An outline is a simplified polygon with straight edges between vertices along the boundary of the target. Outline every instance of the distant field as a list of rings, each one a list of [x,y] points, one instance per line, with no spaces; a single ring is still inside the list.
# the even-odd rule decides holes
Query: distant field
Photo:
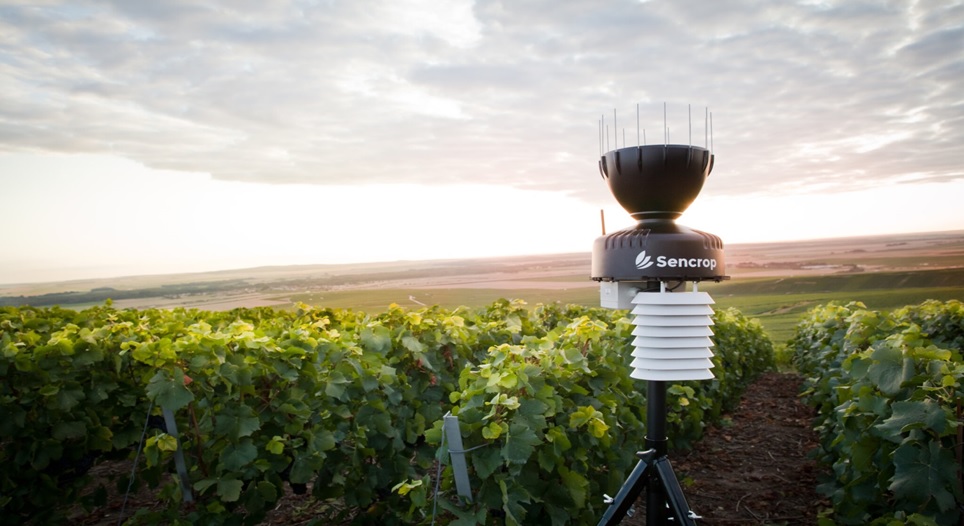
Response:
[[[393,304],[408,308],[437,304],[447,308],[483,306],[501,298],[525,300],[529,305],[552,302],[599,305],[598,285],[590,280],[590,253],[580,253],[466,260],[408,261],[346,265],[311,265],[246,269],[183,275],[133,277],[60,283],[0,285],[0,305],[36,304],[82,308],[101,303],[110,296],[117,308],[171,308],[181,306],[209,310],[227,310],[238,307],[269,306],[286,309],[298,302],[319,306],[378,312]],[[931,299],[964,299],[964,231],[790,242],[734,245],[726,246],[726,271],[731,280],[700,285],[714,297],[717,308],[734,307],[760,320],[776,343],[785,341],[800,318],[811,307],[831,301],[861,301],[871,308],[890,309]]]
[[[715,284],[701,287],[712,295],[718,307],[735,307],[751,317],[758,318],[775,343],[783,343],[791,336],[793,329],[807,311],[813,307],[833,301],[844,303],[858,301],[873,309],[887,310],[918,303],[928,299],[944,301],[955,299],[964,301],[964,285],[933,287],[888,287],[857,289],[849,287],[845,290],[836,291],[822,288],[819,280],[813,288],[801,288],[798,292],[766,293],[752,292],[753,287],[745,291],[740,291],[738,286],[731,287],[727,292],[717,289]],[[964,269],[957,271],[958,278],[964,279]],[[878,283],[873,281],[864,281],[865,284]],[[830,282],[836,285],[836,279]]]
[[[964,300],[964,269],[883,274],[875,276],[818,276],[791,280],[784,278],[753,279],[746,282],[703,283],[699,289],[709,292],[716,302],[716,308],[734,307],[759,320],[775,342],[782,343],[789,338],[794,327],[810,308],[833,301],[841,302],[860,301],[870,308],[887,310],[932,299],[944,301],[953,299]],[[460,306],[482,306],[500,298],[521,299],[532,305],[557,302],[592,306],[599,304],[598,288],[590,287],[561,290],[529,289],[491,289],[461,288],[426,290],[422,289],[380,289],[301,294],[289,297],[290,301],[335,308],[348,308],[379,313],[393,303],[408,308],[418,308],[420,303],[453,308]],[[914,286],[919,283],[933,283],[935,286]]]
[[[360,290],[300,294],[289,297],[290,301],[334,308],[348,308],[369,312],[380,312],[386,310],[392,303],[407,308],[419,308],[423,305],[438,305],[451,309],[461,306],[474,307],[486,305],[502,298],[511,299],[522,299],[532,305],[553,303],[589,305],[598,304],[598,290],[593,288],[562,290],[534,289],[492,289],[455,288],[430,290],[422,289],[394,289]]]

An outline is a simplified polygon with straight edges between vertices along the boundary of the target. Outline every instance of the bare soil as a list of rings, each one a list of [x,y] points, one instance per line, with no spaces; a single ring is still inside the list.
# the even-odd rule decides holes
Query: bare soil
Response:
[[[689,451],[670,453],[669,457],[691,510],[703,518],[696,522],[701,525],[815,525],[819,510],[829,507],[829,502],[816,493],[819,468],[807,455],[817,447],[817,438],[810,425],[815,413],[797,398],[802,380],[797,375],[782,373],[767,373],[751,385],[736,410],[725,421],[727,425],[709,428],[704,438]],[[636,514],[622,524],[645,525],[645,494],[636,503]]]

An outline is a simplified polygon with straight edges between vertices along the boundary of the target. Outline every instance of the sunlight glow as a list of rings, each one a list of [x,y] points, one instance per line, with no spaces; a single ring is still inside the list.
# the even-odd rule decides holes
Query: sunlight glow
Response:
[[[601,231],[598,206],[558,192],[524,190],[491,185],[424,185],[408,184],[353,186],[248,183],[217,180],[203,174],[148,169],[138,163],[107,156],[81,155],[68,156],[0,155],[0,182],[5,194],[4,216],[13,227],[0,230],[0,244],[5,250],[0,262],[0,283],[7,283],[230,269],[255,266],[465,258],[576,252],[588,252]],[[936,184],[893,184],[856,192],[761,195],[738,197],[715,196],[707,188],[680,220],[680,224],[719,235],[726,244],[866,235],[964,228],[958,209],[959,196],[964,195],[964,181]],[[633,225],[632,219],[614,203],[604,206],[608,232]],[[587,174],[587,186],[600,184],[594,174]]]

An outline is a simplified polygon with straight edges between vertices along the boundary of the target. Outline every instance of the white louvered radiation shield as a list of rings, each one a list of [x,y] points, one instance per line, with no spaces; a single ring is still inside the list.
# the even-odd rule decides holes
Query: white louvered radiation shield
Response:
[[[713,299],[707,293],[696,291],[695,283],[693,292],[666,292],[663,285],[661,292],[638,292],[632,301],[635,328],[631,334],[635,335],[631,377],[635,379],[661,381],[705,380],[714,378],[712,371],[712,330]]]

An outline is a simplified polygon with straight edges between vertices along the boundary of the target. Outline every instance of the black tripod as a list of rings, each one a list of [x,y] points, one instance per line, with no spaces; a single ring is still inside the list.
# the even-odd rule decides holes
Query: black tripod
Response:
[[[699,517],[690,511],[680,486],[667,455],[666,420],[666,381],[647,381],[647,424],[646,451],[636,452],[640,460],[620,489],[615,498],[606,500],[610,504],[597,526],[616,526],[628,512],[645,487],[646,491],[646,526],[666,526],[670,524],[692,526]]]

